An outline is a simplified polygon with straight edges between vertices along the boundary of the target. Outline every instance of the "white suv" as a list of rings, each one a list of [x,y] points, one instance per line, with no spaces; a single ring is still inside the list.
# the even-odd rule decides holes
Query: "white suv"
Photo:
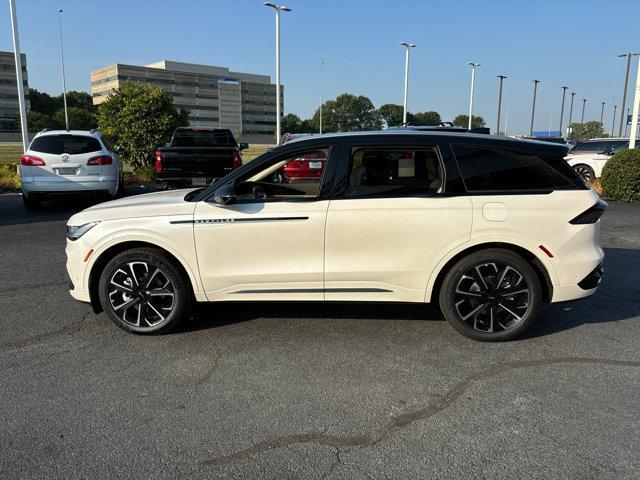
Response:
[[[629,148],[629,139],[621,138],[605,138],[603,139],[594,139],[586,141],[577,145],[565,158],[571,167],[584,178],[588,181],[601,177],[604,166],[613,155]]]
[[[598,244],[600,217],[607,206],[564,161],[565,145],[452,132],[405,131],[319,135],[291,141],[246,164],[206,188],[153,193],[99,204],[72,216],[68,222],[67,263],[73,298],[92,303],[96,311],[104,309],[118,326],[133,333],[165,333],[185,317],[191,301],[358,301],[439,303],[444,315],[459,332],[479,340],[506,340],[522,334],[534,320],[541,302],[563,302],[594,294],[602,273],[603,251]],[[290,168],[305,173],[288,180],[286,173]],[[308,158],[324,158],[317,166],[309,166]]]
[[[22,196],[25,207],[30,210],[38,208],[42,199],[46,196],[73,193],[105,193],[112,197],[118,196],[123,191],[123,169],[121,160],[98,131],[82,131],[78,130],[62,131],[48,131],[44,130],[35,136],[20,162],[20,174],[22,186]]]

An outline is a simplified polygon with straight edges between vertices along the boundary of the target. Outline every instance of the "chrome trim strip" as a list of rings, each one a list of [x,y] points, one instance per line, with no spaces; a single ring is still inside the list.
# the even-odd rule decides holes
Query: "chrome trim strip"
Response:
[[[377,288],[331,288],[327,289],[317,288],[311,288],[309,289],[268,289],[244,290],[233,292],[231,294],[253,294],[276,293],[392,293],[392,290]]]
[[[299,217],[270,217],[248,218],[221,218],[209,219],[187,220],[178,220],[170,221],[170,224],[193,224],[197,225],[202,224],[210,224],[233,223],[259,222],[282,221],[286,221],[307,220],[310,218],[306,216]]]

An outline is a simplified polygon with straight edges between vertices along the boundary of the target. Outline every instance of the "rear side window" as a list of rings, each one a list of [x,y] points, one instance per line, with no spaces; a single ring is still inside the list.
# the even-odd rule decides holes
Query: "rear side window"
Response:
[[[451,145],[459,165],[467,190],[473,192],[496,191],[500,192],[511,191],[540,191],[576,189],[586,188],[584,183],[562,158],[553,159],[543,158],[524,151],[505,149]]]
[[[171,145],[175,147],[238,147],[232,132],[225,130],[179,130],[174,133]]]
[[[70,155],[97,152],[101,151],[102,147],[99,141],[93,137],[74,135],[68,135],[62,134],[60,135],[48,135],[39,137],[34,139],[30,147],[31,151],[50,154],[61,154],[65,153]]]

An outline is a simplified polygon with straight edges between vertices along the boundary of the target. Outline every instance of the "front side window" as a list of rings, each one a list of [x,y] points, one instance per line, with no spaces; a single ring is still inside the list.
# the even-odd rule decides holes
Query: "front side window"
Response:
[[[319,196],[329,154],[329,148],[308,150],[278,159],[255,170],[251,170],[236,182],[236,193],[239,199],[276,199],[315,198]]]
[[[70,155],[91,153],[101,151],[102,147],[100,143],[96,138],[87,136],[64,134],[59,135],[47,135],[35,138],[30,146],[30,150],[34,152],[53,154],[61,154],[65,153]]]
[[[444,184],[443,171],[436,149],[425,147],[358,147],[352,149],[347,188],[344,195],[348,197],[356,197],[386,195],[394,196],[442,193]]]
[[[452,145],[454,153],[461,171],[467,190],[472,192],[493,191],[532,191],[583,188],[583,183],[575,174],[564,160],[560,157],[554,160],[544,159],[524,151],[506,149]]]

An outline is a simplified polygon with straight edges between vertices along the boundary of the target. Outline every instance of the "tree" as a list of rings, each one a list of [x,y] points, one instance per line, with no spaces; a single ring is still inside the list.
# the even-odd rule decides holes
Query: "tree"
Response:
[[[606,136],[603,127],[603,123],[596,121],[592,121],[584,123],[571,123],[570,128],[570,134],[567,136],[571,139],[578,140],[585,140],[593,138],[600,138]]]
[[[53,97],[44,92],[40,92],[34,88],[29,88],[29,96],[30,110],[36,112],[52,117],[59,108],[63,107],[62,96],[58,97]]]
[[[162,89],[151,84],[140,84],[127,82],[112,94],[99,106],[98,119],[99,128],[106,137],[114,144],[122,148],[122,157],[128,162],[139,168],[150,164],[156,148],[169,140],[175,128],[187,125],[188,111],[180,111],[176,108],[168,94]]]
[[[413,114],[413,124],[417,125],[421,125],[430,126],[439,125],[442,121],[441,117],[439,113],[434,111],[428,111],[424,112],[421,112]]]
[[[468,115],[462,114],[456,116],[453,122],[454,126],[462,127],[467,128],[468,126],[469,119]],[[482,116],[473,115],[472,122],[472,128],[478,128],[485,127],[486,123]]]
[[[69,106],[68,109],[69,125],[71,129],[82,130],[89,130],[97,128],[97,117],[93,112],[73,106]],[[53,119],[55,124],[60,126],[56,128],[65,128],[65,116],[64,107],[55,112]]]
[[[403,121],[403,106],[395,104],[384,104],[378,108],[378,113],[388,128],[389,127],[398,126],[402,125]]]
[[[370,99],[363,96],[357,96],[347,93],[343,93],[334,100],[329,100],[323,104],[323,131],[328,132],[338,132],[372,130],[380,130],[382,127],[382,119],[379,113],[374,107]],[[312,120],[312,124],[315,129],[319,129],[319,108],[315,113]]]
[[[89,93],[85,92],[75,91],[69,91],[67,94],[67,104],[69,108],[74,107],[88,112],[97,113],[97,106],[94,105],[92,97]]]
[[[38,132],[46,128],[50,130],[64,128],[64,117],[61,125],[56,119],[49,115],[33,110],[29,110],[27,113],[27,118],[28,130],[31,132]]]

